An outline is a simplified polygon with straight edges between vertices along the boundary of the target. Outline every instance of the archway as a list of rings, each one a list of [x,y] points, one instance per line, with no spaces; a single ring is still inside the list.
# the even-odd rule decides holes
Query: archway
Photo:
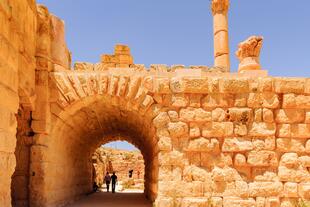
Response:
[[[145,163],[145,178],[146,182],[145,189],[145,194],[151,201],[155,201],[157,190],[158,154],[157,139],[154,126],[152,124],[152,116],[144,110],[137,108],[134,103],[118,96],[113,96],[106,94],[88,96],[81,99],[64,108],[60,108],[56,105],[52,106],[50,135],[39,145],[33,145],[31,149],[31,183],[30,187],[31,193],[31,197],[30,201],[32,206],[59,206],[75,200],[92,191],[92,167],[91,156],[95,149],[103,143],[115,140],[120,136],[127,141],[133,144],[143,152]]]

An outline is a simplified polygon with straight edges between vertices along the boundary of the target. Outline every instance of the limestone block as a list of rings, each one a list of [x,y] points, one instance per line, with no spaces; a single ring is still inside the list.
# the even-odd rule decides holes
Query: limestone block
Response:
[[[210,91],[209,88],[209,84],[210,84],[208,79],[200,77],[198,78],[188,77],[184,77],[181,79],[183,80],[178,82],[180,86],[177,88],[181,88],[187,93],[207,93]],[[178,90],[181,91],[183,90]]]
[[[187,163],[186,162],[184,159],[184,154],[178,151],[173,151],[171,152],[161,152],[159,153],[159,157],[158,159],[160,164],[163,165],[183,166]]]
[[[208,205],[209,201],[209,199],[207,198],[183,198],[182,201],[181,207],[203,207],[207,205]]]
[[[283,97],[283,108],[293,108],[306,109],[310,109],[310,96],[304,95],[288,94],[284,94]]]
[[[263,122],[263,109],[261,108],[257,108],[259,109],[254,109],[254,121],[257,122]]]
[[[298,203],[296,199],[288,198],[283,198],[281,202],[281,203],[280,207],[296,207],[296,203]]]
[[[243,136],[247,135],[248,131],[247,129],[247,125],[241,124],[235,124],[234,133],[236,134],[234,135]]]
[[[264,107],[263,112],[263,121],[268,123],[272,123],[274,122],[274,118],[273,111],[269,109],[265,109]]]
[[[309,153],[310,151],[310,140],[307,140],[305,146],[306,152]]]
[[[297,139],[283,138],[279,138],[276,140],[277,144],[277,150],[281,151],[282,152],[305,152],[305,147],[303,141],[304,140]]]
[[[180,112],[180,119],[181,121],[190,122],[206,122],[211,121],[211,112],[203,110],[204,109],[199,108],[195,108],[187,107],[189,108],[181,109]]]
[[[225,121],[226,117],[226,111],[224,109],[220,108],[215,108],[217,109],[212,110],[212,121],[220,122]]]
[[[267,93],[250,93],[247,101],[248,107],[253,108],[259,108],[263,107],[265,108],[269,108],[273,109],[274,108],[278,108],[280,103],[278,95],[273,93],[269,93],[265,92]]]
[[[283,184],[280,182],[251,182],[253,183],[249,183],[249,193],[251,197],[258,197],[256,196],[262,197],[277,196],[282,192],[283,188]]]
[[[297,109],[299,110],[293,109],[280,109],[275,111],[275,118],[277,123],[300,123],[304,121],[305,119],[305,111],[302,109]]]
[[[189,134],[190,138],[196,138],[201,136],[201,134],[199,126],[197,123],[190,123]]]
[[[202,135],[205,137],[223,137],[232,136],[233,132],[233,123],[231,122],[211,122],[205,124],[202,129]]]
[[[278,174],[279,178],[281,181],[290,182],[310,182],[310,176],[309,172],[305,169],[301,168],[296,169],[288,168],[284,166],[280,166],[278,169]]]
[[[271,136],[275,135],[276,129],[276,128],[275,124],[271,123],[259,122],[254,122],[250,125],[249,130],[249,135],[252,136],[258,136],[262,137],[267,136]]]
[[[214,154],[216,153],[201,153],[201,165],[205,167],[212,167],[217,166],[221,168],[229,166],[232,166],[232,157],[230,154],[226,153]]]
[[[291,136],[297,138],[310,138],[310,124],[293,124],[295,125],[291,125]]]
[[[277,197],[269,197],[271,198],[267,198],[266,201],[266,207],[280,207],[280,199]]]
[[[300,93],[304,93],[304,88],[306,79],[302,78],[275,78],[274,81],[275,92],[278,93],[296,93],[296,94]]]
[[[157,207],[172,207],[174,206],[174,202],[172,198],[160,197],[156,199],[156,203],[155,201]]]
[[[207,96],[202,99],[202,106],[205,108],[212,108],[223,107],[225,108],[233,106],[234,99],[232,94],[208,94]]]
[[[247,105],[248,94],[235,94],[235,101],[234,106],[237,107],[246,107]]]
[[[170,137],[162,136],[160,136],[158,142],[158,146],[159,150],[166,151],[170,151],[172,148],[172,142]]]
[[[186,166],[183,171],[183,179],[188,182],[197,181],[203,181],[203,182],[207,180],[211,180],[211,174],[209,173],[205,170],[199,167],[192,165],[188,166]]]
[[[227,116],[229,121],[234,122],[240,122],[244,124],[245,123],[247,123],[253,120],[253,114],[252,109],[246,108],[228,108],[226,117]]]
[[[275,137],[266,137],[264,138],[252,138],[253,147],[254,147],[253,149],[258,151],[263,150],[275,150],[276,146],[276,142]]]
[[[247,163],[245,155],[239,153],[235,155],[234,161],[234,165],[237,166],[245,166]]]
[[[176,122],[179,121],[179,116],[177,112],[175,111],[168,111],[168,113],[169,117],[172,122]]]
[[[310,183],[308,182],[306,183],[300,183],[298,186],[298,195],[303,198],[309,200],[310,198]]]
[[[190,140],[187,150],[195,152],[218,152],[219,150],[219,141],[216,139],[211,139],[211,140],[201,137],[201,138]]]
[[[283,197],[294,198],[298,197],[298,184],[293,182],[286,182],[283,187],[284,187],[283,190],[283,194],[282,192]]]
[[[189,101],[190,101],[189,106],[192,107],[201,107],[201,99],[202,95],[198,94],[190,94]],[[310,115],[308,116],[310,117]],[[308,119],[310,120],[310,118]]]
[[[305,123],[310,124],[310,111],[307,111],[306,114],[305,119]]]
[[[175,123],[170,122],[169,124],[168,122],[168,129],[171,137],[175,138],[184,136],[188,136],[188,125],[186,123],[182,122],[173,122]]]
[[[94,65],[92,63],[82,62],[76,62],[74,65],[74,70],[81,71],[93,71],[94,69]]]
[[[225,152],[240,152],[249,151],[253,149],[253,142],[252,144],[251,139],[241,138],[225,138],[222,147],[222,151]]]
[[[51,27],[51,36],[52,34],[51,43],[51,53],[52,61],[57,64],[61,65],[67,69],[69,69],[70,63],[71,65],[69,51],[66,46],[65,39],[65,30],[64,21],[53,15],[50,16],[52,26]]]
[[[256,207],[256,203],[254,199],[253,198],[245,199],[240,198],[236,197],[224,197],[223,200],[223,207]]]
[[[248,163],[249,164],[253,166],[259,166],[263,167],[264,166],[277,166],[278,163],[278,159],[276,153],[272,151],[263,150],[261,151],[253,151],[249,152],[247,161]]]
[[[278,125],[277,126],[277,133],[276,133],[278,137],[289,138],[291,137],[291,125],[289,124],[280,124]]]
[[[170,121],[170,119],[167,112],[161,112],[154,118],[153,123],[155,127],[160,128],[167,126],[167,125]]]
[[[161,94],[171,93],[170,92],[170,82],[169,78],[157,78],[155,79],[154,80],[154,84],[155,92]]]
[[[14,153],[14,152],[16,145],[16,131],[9,132],[5,130],[0,130],[0,152],[7,152]]]
[[[299,159],[299,161],[302,166],[307,168],[310,167],[310,156],[300,156]]]
[[[182,94],[174,94],[176,95],[172,95],[171,101],[171,105],[174,107],[186,107],[188,105],[189,101],[188,96],[186,96]]]
[[[219,87],[220,93],[233,93],[231,94],[240,93],[248,93],[249,91],[249,83],[247,78],[222,78],[220,79],[219,80]]]
[[[265,205],[266,199],[263,197],[256,197],[256,207],[265,207]]]
[[[297,167],[299,164],[298,156],[297,153],[286,153],[284,154],[283,154],[280,160],[280,166],[284,166],[290,168],[297,168]]]

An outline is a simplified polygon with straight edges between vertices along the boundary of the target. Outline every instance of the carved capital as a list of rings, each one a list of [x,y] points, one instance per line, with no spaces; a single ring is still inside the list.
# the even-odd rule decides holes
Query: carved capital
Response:
[[[246,40],[242,42],[238,45],[238,50],[236,51],[236,55],[240,61],[239,67],[239,71],[246,70],[255,70],[260,69],[259,59],[260,53],[262,46],[263,41],[263,37],[259,36],[251,36]]]
[[[229,0],[212,0],[211,8],[212,10],[213,15],[214,15],[218,13],[222,13],[226,14],[228,12],[229,6],[230,5]]]

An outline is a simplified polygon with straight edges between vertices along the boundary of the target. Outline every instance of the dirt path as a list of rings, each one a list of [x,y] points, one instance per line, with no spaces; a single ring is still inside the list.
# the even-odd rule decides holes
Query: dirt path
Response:
[[[151,202],[146,199],[142,193],[114,193],[116,194],[101,192],[97,192],[86,197],[75,203],[68,206],[66,207],[150,207],[152,206]]]

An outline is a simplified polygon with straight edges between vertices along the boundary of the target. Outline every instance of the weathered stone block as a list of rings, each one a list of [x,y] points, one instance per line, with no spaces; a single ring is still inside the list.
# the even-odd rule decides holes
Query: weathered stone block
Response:
[[[170,134],[171,137],[175,138],[184,136],[188,136],[188,125],[186,123],[182,122],[171,122],[169,123],[168,124],[168,130]]]
[[[261,151],[253,151],[249,152],[247,161],[249,165],[256,166],[262,166],[260,167],[267,166],[277,166],[278,162],[278,159],[276,153],[272,151],[263,150]]]
[[[211,121],[211,112],[206,111],[200,108],[195,108],[187,107],[189,108],[181,109],[180,112],[180,119],[181,121],[190,122],[206,122]]]
[[[202,135],[205,137],[224,137],[231,136],[233,133],[233,123],[231,122],[211,122],[205,124],[202,129]]]
[[[225,138],[222,147],[222,151],[225,152],[238,152],[249,151],[253,149],[253,144],[251,140],[252,139],[240,138]]]
[[[274,81],[275,92],[278,93],[304,93],[305,79],[303,78],[275,78]]]
[[[283,190],[283,194],[282,192],[283,197],[293,198],[298,197],[298,184],[296,183],[290,182],[286,182],[283,187],[284,187]]]
[[[275,111],[275,119],[277,123],[300,123],[304,121],[305,119],[305,111],[302,109],[280,109]]]
[[[249,130],[249,135],[252,136],[258,136],[262,137],[267,136],[271,136],[275,135],[276,129],[276,128],[275,124],[271,123],[257,122],[255,122],[251,124]]]
[[[201,138],[190,140],[189,143],[187,150],[195,152],[217,152],[220,150],[219,147],[220,144],[218,140],[216,139],[209,139],[211,140],[202,137]]]
[[[203,108],[208,108],[225,107],[229,107],[233,106],[234,100],[234,98],[232,94],[210,94],[208,95],[202,99],[202,104]]]
[[[262,197],[267,196],[265,197],[272,196],[277,196],[282,192],[283,188],[283,184],[280,182],[252,182],[254,183],[249,183],[249,195],[252,197]]]

